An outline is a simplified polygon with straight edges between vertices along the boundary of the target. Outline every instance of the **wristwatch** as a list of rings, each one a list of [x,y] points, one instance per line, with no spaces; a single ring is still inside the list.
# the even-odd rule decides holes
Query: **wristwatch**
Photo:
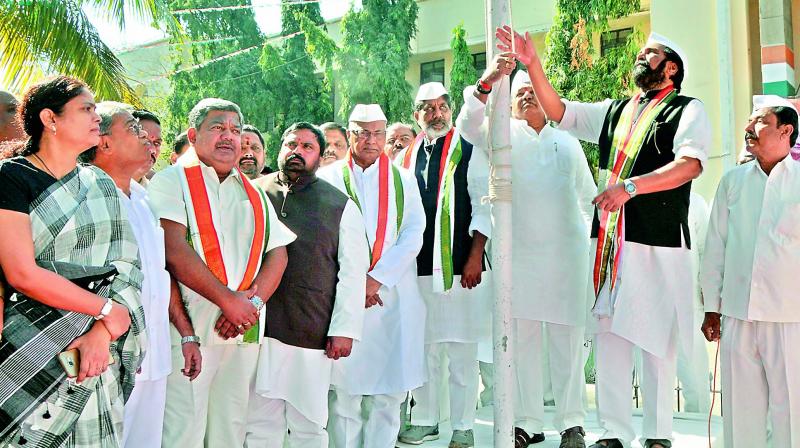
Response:
[[[636,186],[633,182],[633,181],[629,179],[625,179],[624,181],[623,179],[623,185],[626,192],[632,198],[637,195],[637,190]]]
[[[264,305],[264,304],[263,300],[257,295],[253,295],[250,299],[251,304],[258,310],[262,310],[261,309]]]
[[[113,301],[109,297],[106,302],[101,309],[99,314],[95,316],[94,317],[95,320],[101,320],[111,313]]]
[[[181,345],[185,344],[186,343],[195,343],[199,345],[200,345],[200,340],[199,336],[193,335],[189,336],[185,336],[181,338]]]

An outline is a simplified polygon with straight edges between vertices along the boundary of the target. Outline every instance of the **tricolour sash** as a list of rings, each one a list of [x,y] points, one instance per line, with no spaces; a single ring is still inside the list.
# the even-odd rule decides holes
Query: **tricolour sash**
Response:
[[[453,127],[446,135],[440,161],[437,194],[437,208],[435,224],[433,271],[434,275],[433,290],[437,292],[444,292],[452,289],[453,281],[452,237],[454,222],[451,215],[455,207],[454,182],[454,174],[462,156],[461,139]],[[420,132],[413,146],[408,148],[402,158],[402,166],[414,172],[418,152],[422,146],[424,134]]]
[[[598,185],[603,190],[629,177],[648,131],[655,119],[668,103],[678,95],[672,86],[662,89],[637,118],[637,111],[641,93],[630,99],[624,108],[620,119],[615,128],[612,144],[613,152],[609,158],[607,168],[600,171]],[[610,278],[611,282],[610,291],[615,287],[624,238],[624,206],[617,212],[600,211],[598,239],[593,270],[593,281],[596,298],[599,295],[608,277],[609,260],[612,260]]]
[[[201,166],[197,163],[183,167],[181,171],[185,180],[188,218],[193,247],[201,256],[210,270],[221,283],[228,286],[228,278],[211,207]],[[238,174],[253,211],[254,233],[244,274],[236,290],[243,291],[250,288],[259,270],[269,238],[269,219],[266,198],[261,190],[254,187],[247,177],[237,170]],[[243,342],[259,342],[263,323],[260,321],[243,334]]]
[[[370,255],[370,272],[380,259],[384,247],[388,223],[389,209],[389,170],[392,170],[393,187],[395,197],[396,231],[398,236],[402,224],[404,205],[404,194],[402,181],[398,168],[392,165],[386,153],[381,153],[378,160],[379,177],[378,218],[375,238]],[[353,184],[353,163],[352,156],[349,151],[346,157],[346,162],[342,167],[343,181],[348,195],[355,203],[363,215],[363,210],[360,203],[356,189]]]

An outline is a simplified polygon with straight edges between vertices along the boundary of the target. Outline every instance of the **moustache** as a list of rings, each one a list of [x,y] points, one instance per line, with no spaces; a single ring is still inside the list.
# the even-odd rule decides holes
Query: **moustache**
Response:
[[[746,130],[745,136],[745,140],[749,140],[747,139],[754,140],[758,140],[758,138],[754,133],[747,131]]]
[[[287,164],[292,161],[294,160],[298,160],[305,165],[305,161],[302,156],[301,156],[297,154],[292,154],[286,158],[286,162]]]
[[[244,161],[251,161],[255,163],[256,161],[256,159],[254,157],[250,156],[244,156],[240,158],[240,163]]]

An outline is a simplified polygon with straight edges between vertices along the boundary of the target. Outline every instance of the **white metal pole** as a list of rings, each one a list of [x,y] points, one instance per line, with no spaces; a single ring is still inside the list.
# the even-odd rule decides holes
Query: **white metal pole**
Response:
[[[494,448],[511,448],[513,444],[513,409],[511,317],[512,273],[512,188],[510,132],[510,82],[507,77],[495,84],[488,100],[489,120],[489,132],[488,139],[491,158],[490,196],[494,225],[492,236],[492,257],[494,297],[493,330],[494,404]],[[492,60],[496,52],[494,33],[497,27],[511,23],[510,0],[486,0],[486,47],[487,61]]]
[[[719,57],[720,82],[719,86],[720,104],[720,113],[721,149],[723,156],[723,170],[727,171],[734,166],[739,154],[739,148],[735,147],[735,125],[734,102],[733,74],[734,70],[733,63],[732,35],[731,26],[732,17],[730,0],[717,0],[716,5],[717,33],[717,45]]]

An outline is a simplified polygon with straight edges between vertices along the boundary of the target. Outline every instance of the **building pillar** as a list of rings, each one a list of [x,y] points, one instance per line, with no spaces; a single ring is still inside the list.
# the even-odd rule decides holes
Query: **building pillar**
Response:
[[[760,0],[759,7],[762,85],[764,94],[774,94],[786,97],[794,95],[796,87],[793,41],[791,0]]]

